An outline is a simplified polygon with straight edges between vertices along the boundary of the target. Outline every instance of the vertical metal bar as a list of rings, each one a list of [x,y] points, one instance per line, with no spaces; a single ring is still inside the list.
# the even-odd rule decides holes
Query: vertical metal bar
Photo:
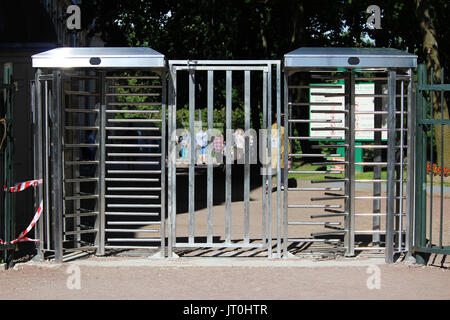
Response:
[[[272,106],[273,102],[272,95],[272,68],[269,68],[268,77],[268,81],[270,85],[268,92],[268,104],[267,120],[268,132],[267,136],[268,146],[267,148],[268,152],[267,166],[268,170],[266,173],[268,182],[267,188],[268,192],[268,258],[272,258],[273,253],[272,242],[272,236],[273,238],[272,229],[272,214],[273,210],[272,205],[272,181],[273,177],[272,158]]]
[[[433,151],[433,142],[434,134],[435,130],[433,124],[430,128],[429,148],[430,156],[430,162],[431,166],[430,175],[430,199],[429,232],[429,239],[428,246],[431,247],[433,240],[432,236],[433,236],[433,193],[433,166],[434,162]],[[434,91],[430,91],[430,119],[434,119],[434,100],[433,98],[435,94]],[[430,73],[430,85],[433,85],[433,68],[431,68]]]
[[[267,161],[266,157],[267,139],[267,135],[259,136],[260,143],[259,144],[260,151],[260,155],[262,159],[262,168],[263,172],[262,177],[262,244],[265,245],[267,240],[266,236],[267,230],[266,231],[267,225],[266,223],[267,207],[266,185],[267,181]],[[267,102],[268,90],[271,90],[271,86],[268,83],[268,72],[263,71],[263,107],[262,126],[263,132],[266,132],[267,126]]]
[[[172,95],[173,99],[172,112],[171,116],[172,122],[171,132],[169,132],[170,139],[169,143],[172,148],[170,155],[169,163],[172,169],[171,182],[171,196],[172,218],[172,230],[173,244],[176,245],[176,225],[177,215],[176,217],[177,210],[177,206],[176,199],[177,201],[176,174],[176,157],[177,159],[176,150],[176,133],[177,125],[176,121],[177,99],[177,73],[176,69],[172,72],[173,86],[174,91]],[[193,138],[191,136],[191,144]]]
[[[75,125],[83,125],[83,122],[88,118],[88,114],[83,114],[74,114],[70,117]],[[89,97],[79,96],[81,97],[70,97],[77,102],[76,108],[82,108],[84,102],[86,106],[90,106],[89,101]],[[73,132],[71,138],[73,143],[81,143],[84,137],[84,133],[80,130],[77,132]],[[72,151],[73,156],[72,159],[82,159],[82,152],[81,148],[74,148]],[[82,208],[81,207],[82,200],[77,199],[72,202],[72,212],[76,212],[78,208]],[[81,184],[78,182],[72,184],[73,188],[73,194],[81,194]],[[72,177],[80,177],[80,166],[72,166]],[[78,83],[77,90],[81,91],[85,91],[84,81],[75,79],[71,81]],[[82,247],[81,240],[81,234],[76,234],[74,237],[74,245],[78,247]],[[72,220],[76,226],[81,224],[81,217],[74,217]],[[100,110],[97,116],[99,129],[101,125],[101,112]],[[98,238],[100,234],[100,228],[97,228],[98,232],[95,236]],[[96,255],[99,255],[99,247],[97,247]],[[100,169],[100,163],[96,168]],[[97,203],[99,203],[100,197],[100,192],[99,197]],[[97,171],[100,177],[100,170]],[[98,210],[100,214],[100,206]],[[97,225],[98,219],[95,222]],[[97,184],[97,188],[99,187]],[[100,98],[101,101],[101,95]]]
[[[65,133],[64,126],[69,122],[66,122],[66,116],[65,109],[71,106],[66,104],[66,95],[64,94],[65,84],[61,79],[61,83],[59,91],[60,95],[60,102],[59,106],[61,110],[60,113],[60,121],[61,145],[62,145],[60,158],[62,159],[60,163],[61,167],[62,167],[61,172],[60,181],[62,181],[61,185],[62,191],[62,205],[60,213],[63,216],[61,217],[62,223],[62,240],[63,244],[67,240],[67,231],[68,225],[65,220],[64,216],[66,212],[66,202],[64,199],[69,190],[71,190],[72,186],[66,186],[64,182],[66,177],[65,172],[66,168],[64,164],[66,157],[66,150],[64,146],[69,139]],[[78,226],[74,226],[76,229],[73,230],[78,230],[82,227]],[[72,137],[73,132],[69,132],[68,136]],[[67,154],[71,154],[71,150],[68,150]],[[64,254],[64,250],[62,248],[62,255]],[[71,118],[68,116],[69,120]]]
[[[196,153],[195,132],[194,128],[195,124],[195,71],[191,70],[189,72],[189,115],[190,137],[190,152],[189,175],[189,207],[188,211],[189,229],[189,243],[194,243],[195,221],[194,217],[195,209],[195,151]]]
[[[53,115],[51,140],[52,148],[52,172],[53,188],[52,192],[53,224],[53,237],[56,262],[62,262],[63,252],[63,210],[63,186],[62,182],[64,161],[62,150],[62,125],[63,127],[61,112],[62,114],[62,101],[61,96],[62,90],[61,71],[53,71],[53,96],[52,111]]]
[[[374,182],[373,185],[373,211],[374,215],[372,219],[373,229],[372,241],[374,245],[379,246],[380,242],[380,235],[378,231],[380,230],[380,216],[376,215],[376,213],[381,213],[381,200],[376,198],[381,196],[381,182]],[[377,148],[373,150],[374,155],[373,162],[382,162],[382,150]],[[373,171],[373,176],[374,180],[381,179],[382,171],[381,166],[374,166]],[[374,114],[374,120],[375,128],[382,128],[382,124],[383,120],[381,114]],[[382,139],[382,132],[376,130],[374,133],[374,145],[381,145]],[[381,98],[380,104],[375,104],[375,111],[382,111],[384,103],[384,98]],[[377,93],[385,94],[387,92],[384,92],[385,88],[381,84],[376,86]],[[375,97],[375,101],[377,100]]]
[[[345,185],[345,193],[347,196],[345,203],[347,215],[345,221],[345,227],[346,231],[344,241],[346,248],[345,256],[354,256],[355,230],[355,205],[355,145],[355,118],[354,114],[355,110],[355,77],[354,72],[349,72],[345,80],[345,91],[346,95],[345,99],[346,109],[348,111],[345,116],[348,129],[345,135],[348,146],[345,151],[346,155],[346,160],[348,163],[345,167],[345,176],[346,180]]]
[[[416,180],[415,187],[415,217],[414,226],[415,230],[414,241],[414,248],[420,248],[424,246],[425,242],[426,210],[425,204],[426,200],[426,136],[424,130],[423,125],[419,123],[424,117],[424,107],[426,104],[426,100],[424,91],[418,89],[417,92],[416,113],[415,114],[416,118],[415,125],[416,123],[417,149],[415,153],[416,158],[415,167],[415,176]],[[418,75],[418,84],[419,86],[423,85],[426,78],[426,69],[424,64],[419,64],[417,69]],[[423,263],[424,261],[419,253],[416,257],[418,263]]]
[[[395,119],[396,105],[396,72],[391,69],[388,73],[388,115],[387,119],[388,135],[388,140],[387,144],[388,148],[387,153],[387,199],[386,232],[386,251],[385,259],[386,263],[393,263],[394,255],[393,248],[394,250],[394,233],[395,187],[395,161],[396,163],[395,152],[396,136],[395,127],[396,123]]]
[[[439,242],[439,246],[442,247],[443,235],[443,209],[444,203],[443,205],[444,193],[444,179],[443,181],[444,175],[444,132],[445,126],[443,123],[441,126],[441,160],[440,158],[441,170],[440,172],[441,176],[441,183],[440,187],[441,191],[440,202],[440,223]],[[444,112],[443,106],[444,102],[444,92],[442,89],[440,92],[441,100],[440,102],[441,106],[440,110],[441,114],[441,120],[445,119],[444,118],[443,116]],[[442,66],[441,71],[441,83],[443,86],[444,82],[444,69]]]
[[[404,124],[404,81],[401,81],[400,94],[401,98],[400,103],[400,130],[401,128],[400,135],[400,155],[399,159],[400,163],[399,192],[400,197],[399,198],[399,207],[398,214],[399,212],[398,221],[399,221],[398,228],[398,245],[397,249],[399,252],[402,251],[403,235],[403,205],[404,201],[403,197],[404,173],[404,130],[403,132]]]
[[[173,255],[174,237],[173,232],[174,234],[173,222],[174,224],[173,216],[172,199],[173,195],[172,184],[173,184],[172,177],[173,173],[172,158],[173,147],[172,140],[173,125],[172,110],[173,110],[176,91],[175,90],[174,76],[175,70],[174,72],[171,66],[169,70],[169,91],[168,118],[168,153],[167,157],[168,183],[167,203],[168,213],[168,250],[167,254],[170,259]],[[162,157],[162,165],[166,166],[165,165],[165,157]]]
[[[6,134],[4,154],[4,178],[5,185],[10,186],[15,183],[14,162],[14,105],[14,92],[12,88],[8,88],[4,90],[5,94],[4,99],[6,109],[5,113],[6,129],[5,127]],[[14,239],[15,235],[15,193],[6,192],[4,197],[5,201],[4,204],[5,226],[5,240],[10,241]],[[13,67],[12,63],[6,63],[4,66],[4,83],[6,84],[13,85],[12,81]],[[8,251],[5,251],[5,259],[9,259]]]
[[[52,96],[53,89],[54,85],[52,83],[52,91],[48,87],[48,81],[45,81],[45,86],[44,117],[45,142],[44,147],[45,148],[44,155],[45,155],[44,164],[45,164],[44,171],[45,205],[45,217],[46,229],[45,233],[46,239],[46,249],[51,250],[51,205],[50,200],[51,196],[50,189],[50,151],[51,139],[49,119],[50,113],[52,109],[51,106],[53,99],[49,99],[49,95]]]
[[[245,132],[244,157],[244,243],[249,243],[249,211],[250,189],[250,156],[249,148],[250,110],[250,88],[251,84],[250,71],[245,71],[244,74],[245,79],[244,88],[244,128]]]
[[[284,227],[283,234],[283,252],[284,259],[288,257],[287,245],[288,233],[288,187],[289,189],[288,180],[288,164],[289,142],[288,136],[290,135],[288,118],[289,112],[288,97],[288,76],[286,72],[284,75],[284,98],[285,96],[284,105],[284,126],[285,130],[284,135],[284,170],[285,170],[284,177],[284,190],[283,213],[283,223]],[[277,64],[277,68],[280,68],[280,64]]]
[[[99,84],[100,88],[99,93],[101,101],[100,102],[100,108],[99,112],[100,120],[98,133],[100,137],[98,152],[99,168],[99,178],[97,186],[99,194],[98,207],[98,214],[96,223],[97,233],[96,241],[97,251],[97,255],[105,255],[105,192],[106,188],[105,183],[105,158],[106,152],[105,148],[106,140],[106,102],[107,97],[106,96],[107,90],[104,70],[99,72],[100,83]]]
[[[282,126],[281,119],[281,88],[280,84],[281,80],[281,72],[280,68],[277,68],[276,75],[276,97],[277,119],[277,143],[278,147],[277,152],[277,258],[281,258],[281,221],[282,223],[281,210],[282,203],[281,200],[281,186],[283,182],[281,180],[281,158],[282,146],[284,145],[284,141],[282,141],[281,126]],[[287,135],[288,128],[283,128],[284,135]]]
[[[226,224],[225,228],[226,238],[226,243],[231,243],[231,205],[232,195],[231,190],[232,169],[232,165],[233,161],[231,153],[232,149],[232,83],[232,71],[226,71],[226,178],[225,185],[226,201],[225,205],[226,209]]]
[[[81,130],[77,133],[73,133],[72,138],[73,143],[80,143],[82,138],[83,133]],[[77,209],[80,208],[81,201],[77,199],[77,200],[72,201],[72,212],[76,212]],[[72,177],[80,177],[80,167],[75,165],[72,169]],[[81,246],[81,234],[76,234],[74,238],[74,244],[77,248]],[[73,148],[73,155],[72,159],[80,159],[80,154],[81,148]],[[80,194],[80,183],[78,182],[73,184],[74,194]],[[77,107],[81,107],[82,103],[90,98],[81,96],[77,100]],[[81,91],[85,91],[86,89],[84,86],[83,80],[75,81],[79,84],[77,90]],[[81,125],[83,119],[85,119],[85,115],[79,114],[74,116],[76,117],[78,122],[75,124]],[[77,216],[72,219],[75,226],[80,225],[81,218]],[[76,142],[74,137],[79,138]]]
[[[160,218],[161,254],[162,257],[165,257],[165,237],[166,233],[165,228],[166,196],[166,136],[166,127],[167,123],[166,121],[167,99],[167,74],[165,69],[161,73],[162,92],[161,119],[161,157],[160,161],[161,175],[160,179],[161,183],[161,192],[160,197],[161,201]]]
[[[422,152],[420,153],[422,157],[421,161],[423,169],[422,176],[422,189],[420,194],[422,199],[421,200],[421,224],[420,241],[421,247],[425,247],[426,243],[426,236],[427,214],[427,177],[426,169],[427,159],[427,128],[423,125],[421,126],[422,132]],[[425,91],[421,91],[423,92],[421,103],[422,103],[421,112],[421,120],[426,119],[426,115],[428,106],[427,99]],[[423,75],[422,84],[427,84],[427,75],[426,68],[424,65],[423,71]]]
[[[412,69],[408,69],[409,80],[407,90],[407,110],[408,114],[407,119],[408,132],[407,141],[407,162],[408,168],[407,172],[406,209],[406,227],[405,250],[409,253],[413,247],[414,235],[414,206],[415,174],[415,149],[416,145],[415,128],[415,115],[416,111],[413,105],[414,102],[413,95],[414,78]]]
[[[43,115],[42,104],[42,88],[40,80],[41,70],[37,69],[35,76],[34,92],[33,96],[34,100],[32,103],[34,104],[34,125],[35,123],[34,132],[34,178],[44,178],[43,175],[43,147],[46,148],[46,143],[42,143],[42,136],[43,128],[42,119]],[[36,244],[37,256],[39,260],[43,260],[44,256],[44,218],[40,218],[36,223],[35,232],[35,238],[40,241]],[[35,207],[37,208],[43,196],[47,196],[47,193],[43,192],[48,184],[48,180],[43,179],[44,189],[36,188],[36,192]],[[48,211],[47,201],[44,201],[43,206],[43,212]],[[45,84],[45,95],[47,87]]]
[[[212,244],[213,238],[213,165],[212,150],[211,148],[207,148],[207,200],[207,242]],[[208,141],[210,141],[212,136],[213,128],[213,108],[214,78],[214,74],[212,70],[210,70],[206,73],[208,74],[207,95],[207,108],[208,130]]]

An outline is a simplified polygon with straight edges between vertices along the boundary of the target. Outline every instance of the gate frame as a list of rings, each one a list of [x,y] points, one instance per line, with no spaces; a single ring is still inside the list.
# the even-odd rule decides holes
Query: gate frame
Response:
[[[431,69],[430,76],[430,84],[428,81],[426,65],[422,63],[417,66],[418,83],[416,90],[416,115],[415,126],[416,128],[415,147],[417,151],[415,155],[416,166],[415,171],[416,184],[415,189],[415,210],[414,241],[411,250],[415,255],[417,264],[426,264],[430,254],[441,254],[446,255],[450,254],[450,246],[442,246],[443,222],[443,206],[441,202],[440,223],[440,230],[439,234],[440,238],[439,245],[432,244],[432,233],[430,233],[430,239],[427,245],[427,220],[428,216],[427,201],[427,172],[426,174],[428,141],[426,134],[426,126],[445,125],[450,125],[450,119],[427,119],[427,113],[429,104],[425,95],[434,91],[441,92],[441,104],[442,106],[444,92],[450,92],[450,84],[444,84],[444,70],[441,71],[442,78],[440,84],[433,84],[433,69]],[[443,174],[441,174],[441,200],[443,196]],[[433,184],[431,180],[431,198],[433,198],[432,187]],[[432,220],[432,212],[430,212],[430,220]],[[433,177],[433,171],[430,176]],[[430,109],[433,110],[432,104]]]
[[[392,264],[395,252],[416,253],[418,263],[423,263],[423,254],[436,253],[449,254],[450,246],[437,248],[431,244],[427,247],[425,243],[426,219],[426,199],[423,167],[425,152],[414,152],[426,147],[423,126],[436,124],[449,125],[450,120],[424,119],[424,98],[420,93],[427,91],[450,91],[450,85],[440,84],[424,84],[426,73],[421,65],[418,66],[419,85],[416,89],[416,99],[413,99],[413,71],[411,66],[395,66],[396,61],[391,61],[385,66],[388,79],[389,100],[388,105],[388,136],[395,136],[395,107],[396,103],[394,95],[396,88],[396,68],[407,69],[409,84],[407,88],[408,110],[412,112],[408,116],[408,127],[410,131],[408,138],[408,175],[407,194],[410,198],[406,201],[407,213],[416,213],[408,216],[406,222],[405,248],[400,242],[398,251],[394,247],[395,238],[394,221],[395,191],[395,161],[394,152],[388,152],[387,214],[386,243],[385,261]],[[161,243],[162,252],[161,256],[165,256],[165,233],[167,228],[168,244],[168,257],[174,256],[173,248],[176,243],[175,223],[176,209],[176,192],[175,188],[176,166],[170,160],[174,153],[172,132],[176,125],[176,72],[178,67],[196,69],[204,65],[204,70],[219,70],[230,71],[237,70],[248,71],[252,70],[276,67],[276,113],[278,129],[279,144],[283,143],[280,135],[281,119],[281,60],[169,60],[165,67],[159,69],[164,87],[162,101],[163,106],[167,107],[168,127],[163,126],[162,141],[167,136],[163,157],[168,156],[167,180],[168,194],[168,201],[165,207],[168,211],[168,227],[165,229],[164,210],[161,211],[161,226],[164,230]],[[43,109],[41,95],[42,80],[53,82],[53,97],[46,97],[54,102],[52,109],[60,105],[61,95],[60,79],[62,66],[40,65],[36,72],[34,86],[37,98],[34,108],[33,120],[36,127],[35,138],[35,175],[42,175],[44,164],[42,160],[44,151],[42,139],[46,134],[42,129],[43,121],[42,117]],[[284,170],[280,167],[281,155],[278,151],[276,172],[277,176],[277,250],[276,257],[281,257],[282,248],[284,252],[283,258],[287,258],[287,193],[288,181],[286,147],[284,161]],[[262,118],[271,137],[272,97],[272,71],[264,73],[264,79],[270,84],[263,94],[263,99],[268,106],[262,110],[267,113]],[[263,243],[269,245],[268,256],[272,257],[271,197],[267,197],[269,217],[268,224],[269,231],[268,238],[263,231]],[[56,260],[62,261],[62,233],[53,232]],[[287,88],[289,70],[284,70],[284,108],[285,112],[284,125],[288,129]],[[43,224],[38,222],[35,230],[36,236],[42,240],[37,247],[38,257],[43,258]],[[37,198],[45,197],[44,212],[48,211],[49,194],[47,181],[44,181],[44,190],[36,190]],[[51,151],[54,155],[61,156],[61,136],[56,135],[50,139],[60,147],[51,150],[45,149],[45,153]],[[354,237],[352,236],[345,241],[348,245],[348,257],[354,254]],[[281,169],[285,172],[285,186],[283,202],[281,196]],[[117,65],[116,68],[125,69],[144,69],[153,67],[135,65],[126,67]],[[55,179],[61,178],[61,164],[53,167]],[[267,139],[269,154],[267,167],[271,167],[271,139]],[[61,230],[60,219],[55,219],[55,230]],[[388,138],[388,150],[395,146],[395,141]],[[57,190],[53,194],[56,205],[60,200],[56,195],[61,193]],[[80,68],[94,67],[85,60]],[[41,69],[51,69],[51,73],[41,75]],[[60,130],[62,123],[56,122],[53,129]],[[101,247],[102,239],[98,245],[98,254],[104,254]],[[266,177],[262,180],[272,186],[272,180]],[[411,107],[414,101],[418,102],[416,108]],[[287,145],[288,137],[286,133],[284,144]],[[104,215],[99,228],[103,227]],[[355,223],[352,216],[349,224]],[[411,196],[415,190],[415,201]],[[378,63],[384,63],[378,56]],[[54,115],[61,116],[61,110]],[[227,94],[227,104],[231,102]],[[417,129],[417,139],[413,133]],[[280,230],[283,222],[284,231]],[[203,243],[198,247],[206,247]],[[162,178],[166,173],[163,169]],[[266,209],[266,199],[263,204]],[[417,120],[414,116],[417,111]],[[350,172],[351,177],[355,172]],[[161,185],[165,183],[163,178]],[[267,218],[263,213],[263,219]]]
[[[284,77],[284,106],[285,114],[289,116],[288,93],[288,77],[297,72],[328,71],[338,71],[338,68],[346,68],[345,73],[349,73],[350,89],[354,87],[355,80],[354,73],[357,68],[373,72],[380,71],[385,72],[387,76],[388,95],[387,130],[387,182],[385,258],[385,263],[394,263],[394,253],[403,252],[409,252],[411,248],[414,205],[413,201],[414,184],[413,173],[414,169],[413,148],[408,148],[407,153],[409,170],[407,179],[406,196],[406,225],[405,248],[402,250],[402,229],[398,236],[398,251],[394,249],[396,231],[394,226],[395,218],[396,180],[396,114],[397,108],[396,95],[397,69],[405,70],[408,81],[407,94],[403,95],[407,97],[408,123],[408,146],[414,145],[414,112],[412,95],[414,74],[412,69],[417,66],[417,56],[396,49],[386,48],[320,48],[303,47],[284,55],[285,72]],[[345,234],[344,239],[345,255],[350,257],[355,255],[355,225],[354,198],[355,169],[354,150],[349,150],[355,142],[353,115],[349,115],[354,110],[355,98],[354,90],[344,89],[348,96],[344,102],[349,105],[346,122],[350,121],[346,134],[350,140],[346,156],[349,162],[350,170],[346,170],[346,177],[350,186],[346,220],[346,224],[343,230]],[[285,188],[284,214],[285,218],[284,235],[284,256],[288,257],[287,246],[288,236],[287,232],[288,214],[288,188]],[[288,177],[287,170],[287,149],[285,149],[285,185],[287,185]],[[285,127],[288,128],[287,116],[285,118]],[[286,136],[285,144],[289,143]],[[348,80],[344,83],[347,87]]]
[[[64,253],[63,240],[63,215],[64,201],[62,196],[64,187],[63,176],[64,157],[63,138],[64,122],[62,77],[63,70],[73,69],[86,71],[93,70],[98,71],[99,86],[98,91],[101,98],[99,116],[99,147],[100,151],[98,168],[99,210],[95,223],[96,235],[91,247],[78,248],[80,251],[95,250],[96,255],[104,255],[105,249],[105,161],[104,148],[106,131],[101,129],[105,127],[106,103],[105,74],[109,71],[121,70],[128,71],[133,70],[151,71],[160,75],[162,84],[161,103],[163,122],[161,133],[161,202],[161,242],[160,249],[164,252],[165,236],[164,222],[165,200],[164,183],[165,179],[164,160],[166,151],[164,147],[165,142],[166,81],[167,61],[163,55],[150,48],[135,47],[111,48],[92,48],[67,47],[49,50],[32,56],[32,62],[35,69],[35,83],[33,119],[35,124],[34,176],[43,178],[44,191],[38,191],[35,199],[37,203],[42,196],[44,200],[43,216],[47,218],[52,217],[51,235],[44,239],[44,229],[43,218],[37,221],[35,229],[35,237],[40,240],[36,246],[38,260],[44,260],[44,252],[54,252],[55,262],[62,262]],[[57,160],[50,174],[48,170],[47,156],[52,160]],[[48,96],[47,87],[47,81],[52,82],[52,95]],[[49,134],[48,128],[50,115],[52,115],[51,132],[60,134]],[[53,185],[53,189],[50,194],[48,188],[51,181]],[[51,102],[51,110],[47,103],[43,102],[43,98],[47,102]],[[44,97],[42,93],[43,87],[45,91]]]
[[[3,64],[3,82],[0,82],[0,88],[3,92],[0,96],[3,100],[1,103],[5,107],[4,112],[4,131],[5,137],[4,144],[0,150],[1,180],[4,186],[11,186],[15,184],[14,155],[15,155],[14,132],[14,91],[18,88],[13,81],[13,64],[9,62]],[[16,220],[15,207],[15,193],[5,192],[1,195],[0,208],[1,212],[0,217],[0,238],[6,242],[12,241],[15,237]],[[17,248],[17,244],[5,244],[0,246],[0,259],[9,264],[13,254],[7,251]]]
[[[231,129],[231,113],[232,109],[231,92],[232,71],[245,71],[245,77],[249,76],[249,71],[263,71],[263,86],[263,126],[268,129],[267,137],[271,136],[272,92],[273,88],[272,77],[272,68],[276,66],[276,105],[277,123],[280,124],[281,104],[281,60],[169,60],[168,140],[168,228],[168,258],[176,256],[173,251],[173,247],[195,247],[199,248],[214,247],[250,247],[248,240],[244,236],[244,244],[230,245],[231,211],[231,190],[230,186],[231,170],[231,164],[226,165],[226,220],[226,242],[215,245],[212,241],[212,227],[210,217],[212,206],[212,199],[208,199],[208,233],[207,238],[210,243],[195,243],[193,237],[193,218],[189,223],[189,243],[177,243],[176,238],[176,150],[175,143],[177,92],[177,71],[181,70],[194,71],[208,71],[208,83],[213,84],[208,89],[208,104],[207,108],[213,110],[212,101],[213,93],[209,90],[214,88],[213,71],[226,71],[226,107],[227,119],[226,130]],[[264,174],[263,183],[262,244],[256,247],[268,247],[268,257],[272,259],[272,204],[271,197],[268,196],[268,207],[266,208],[266,200],[264,186],[267,180],[269,190],[272,186],[272,181]],[[281,257],[281,198],[280,185],[281,181],[280,154],[278,152],[277,177],[277,253],[276,257]],[[190,115],[195,112],[194,87],[194,77],[189,77],[189,89],[190,129],[192,134],[194,125],[194,117]],[[192,162],[193,154],[192,155],[194,137],[191,135],[191,163],[189,167],[190,181],[194,176],[195,166]],[[271,139],[268,139],[267,149],[269,153],[267,167],[271,167]],[[248,205],[244,199],[244,209],[245,219],[248,220]],[[250,97],[250,87],[244,98],[246,108],[251,106],[246,102]],[[247,221],[244,227],[244,232],[248,234],[249,225]],[[212,165],[208,165],[208,178],[212,173]],[[229,158],[231,150],[226,148],[225,157]],[[191,198],[193,193],[192,183],[190,182],[189,191]],[[195,213],[195,207],[189,208],[190,214]],[[208,128],[211,124],[213,119],[208,117]],[[246,123],[245,130],[249,129],[250,122]],[[212,190],[208,183],[208,194]],[[282,145],[279,134],[279,145]],[[249,184],[249,178],[244,180]],[[268,209],[268,216],[266,217],[266,209]]]

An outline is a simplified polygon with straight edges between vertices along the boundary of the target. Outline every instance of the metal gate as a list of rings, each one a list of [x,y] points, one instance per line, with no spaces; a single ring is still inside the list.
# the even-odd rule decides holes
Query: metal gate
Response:
[[[431,69],[430,77],[431,81],[428,80],[427,72],[425,64],[419,64],[418,69],[418,85],[416,89],[417,94],[416,127],[416,168],[415,173],[416,181],[415,239],[413,249],[418,263],[425,265],[430,254],[450,254],[450,237],[449,228],[445,227],[448,220],[448,209],[444,210],[449,197],[445,195],[444,181],[450,174],[443,165],[445,148],[449,146],[444,143],[444,126],[450,125],[450,120],[444,118],[444,102],[446,98],[445,94],[450,90],[450,85],[444,83],[444,69],[441,70],[441,83],[433,83],[433,69]],[[436,159],[434,141],[436,135],[440,135],[441,143],[441,157]],[[436,119],[434,115],[437,111],[441,113],[440,119]],[[439,162],[442,166],[437,166],[434,162]],[[440,133],[436,132],[440,128]]]
[[[251,164],[257,164],[257,154],[258,146],[264,157],[266,148],[267,128],[270,132],[272,101],[276,101],[276,107],[279,112],[281,107],[280,82],[281,70],[279,61],[178,61],[169,61],[170,75],[168,130],[169,134],[168,153],[168,256],[172,258],[174,248],[268,248],[268,256],[272,258],[272,196],[267,196],[263,187],[261,210],[253,209],[250,200],[251,175]],[[216,202],[214,177],[218,171],[221,176],[224,188],[222,206],[224,213],[221,226],[214,213],[220,206],[213,206]],[[233,173],[241,168],[243,206],[232,210],[232,203],[235,197]],[[223,157],[213,159],[213,138],[221,135],[220,131],[224,133],[225,146]],[[243,106],[244,118],[241,129],[232,123],[233,113],[239,101]],[[188,158],[180,162],[178,144],[180,136],[190,141],[188,149],[183,151],[189,153]],[[259,107],[261,112],[261,134],[252,129],[256,127],[255,120],[251,125],[251,109]],[[215,126],[214,111],[217,107],[220,103],[225,114],[224,121],[220,127]],[[188,119],[184,125],[177,119],[177,109],[184,105],[189,105]],[[200,216],[196,199],[206,194],[206,216]],[[201,112],[201,103],[207,106],[203,109],[207,114],[207,124],[196,121],[195,112]],[[264,172],[256,178],[262,185],[272,184],[271,178]],[[187,203],[186,214],[177,215],[177,205]],[[259,105],[253,99],[258,99],[252,87],[256,82],[260,89]],[[242,229],[233,233],[233,221],[238,221]],[[184,173],[186,188],[177,190]],[[278,213],[278,240],[281,236],[281,221]],[[196,142],[199,136],[203,136],[207,142],[201,147],[202,142]],[[238,145],[238,139],[242,139],[242,148],[232,148],[234,144]],[[272,166],[268,163],[262,166],[266,170]],[[202,176],[205,182],[203,186],[200,181]],[[235,97],[240,89],[240,98]],[[217,102],[218,97],[223,97],[222,101]],[[258,224],[255,230],[251,224]],[[221,89],[225,94],[217,94]],[[281,248],[278,242],[278,254]],[[185,93],[182,88],[187,88]],[[215,155],[220,154],[218,150]]]
[[[284,205],[284,256],[304,252],[320,254],[333,252],[347,256],[354,256],[356,252],[384,253],[387,262],[392,262],[395,254],[409,251],[412,239],[413,177],[413,158],[414,112],[412,105],[413,68],[416,57],[396,50],[387,49],[317,48],[302,48],[285,55],[285,114],[284,125],[288,133],[284,138],[284,143],[291,146],[291,152],[285,147],[284,162],[285,178]],[[307,169],[288,169],[289,156],[297,164],[308,164]],[[297,176],[298,185],[289,185],[288,174]],[[302,150],[303,141],[308,141],[312,146],[309,152]],[[362,156],[357,160],[357,151],[362,151]]]
[[[13,124],[14,116],[14,91],[17,87],[13,82],[13,67],[12,63],[5,63],[3,66],[3,82],[0,82],[0,116],[2,125],[0,141],[0,181],[5,186],[11,186],[15,184],[14,161],[14,128]],[[9,262],[12,255],[8,254],[8,249],[14,249],[15,246],[8,243],[15,238],[15,197],[14,193],[10,193],[4,192],[0,198],[0,240],[4,240],[5,244],[0,244],[0,261],[4,261]]]
[[[54,254],[55,260],[60,261],[71,252],[94,251],[99,255],[105,254],[105,250],[140,249],[150,252],[160,249],[164,252],[165,172],[164,168],[165,148],[165,100],[166,82],[163,56],[148,48],[118,49],[105,52],[95,48],[61,49],[35,56],[33,63],[39,67],[36,76],[36,163],[36,174],[44,178],[44,213],[36,228],[37,236],[40,240],[39,251],[41,257],[47,252]]]
[[[414,111],[412,107],[413,73],[417,57],[394,49],[366,48],[302,48],[286,55],[284,63],[284,108],[281,107],[281,60],[202,60],[172,60],[167,68],[164,56],[148,48],[59,48],[33,57],[33,65],[39,68],[36,75],[36,147],[36,178],[44,177],[44,217],[37,226],[41,252],[53,252],[58,261],[66,251],[92,250],[101,255],[107,250],[133,249],[160,250],[160,256],[165,256],[166,235],[168,257],[176,255],[175,248],[224,248],[258,250],[270,258],[294,255],[305,252],[336,253],[352,256],[357,252],[380,252],[392,263],[395,254],[410,252],[412,247],[414,172]],[[298,169],[301,160],[311,159],[308,169]],[[254,201],[252,194],[261,187],[260,201]],[[303,150],[305,140],[312,148]]]

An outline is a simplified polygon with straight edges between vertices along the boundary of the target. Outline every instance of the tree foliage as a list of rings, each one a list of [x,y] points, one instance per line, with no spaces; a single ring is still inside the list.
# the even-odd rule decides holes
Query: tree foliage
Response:
[[[318,0],[314,1],[296,0],[230,0],[226,1],[208,0],[159,1],[155,0],[94,0],[82,2],[82,10],[85,23],[91,27],[93,33],[100,33],[108,46],[148,46],[164,54],[170,59],[281,59],[284,54],[303,46],[337,46],[354,47],[365,46],[392,47],[417,54],[420,62],[426,62],[429,67],[433,66],[437,76],[442,67],[448,68],[450,64],[450,30],[447,26],[450,15],[450,4],[448,0],[378,0],[376,3],[382,10],[381,29],[369,30],[366,25],[369,15],[366,11],[367,7],[375,3],[371,0]],[[445,72],[445,82],[450,83],[450,72]],[[255,113],[252,117],[254,123],[260,116]],[[446,116],[448,119],[448,108],[446,107]],[[430,41],[430,33],[434,37]]]

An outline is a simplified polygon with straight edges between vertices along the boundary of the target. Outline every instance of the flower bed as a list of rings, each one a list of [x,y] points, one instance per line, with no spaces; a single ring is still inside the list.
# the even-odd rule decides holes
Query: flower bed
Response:
[[[439,176],[443,175],[445,177],[449,177],[450,175],[450,168],[444,167],[442,168],[435,163],[431,164],[429,161],[427,164],[427,174],[433,173],[433,176]]]

